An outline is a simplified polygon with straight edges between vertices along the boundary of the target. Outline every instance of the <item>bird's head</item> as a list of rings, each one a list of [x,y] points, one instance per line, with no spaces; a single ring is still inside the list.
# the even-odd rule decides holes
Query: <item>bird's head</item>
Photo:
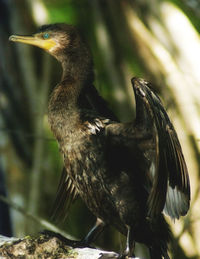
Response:
[[[74,26],[61,23],[56,24],[44,25],[40,27],[36,33],[32,35],[28,36],[24,36],[14,35],[10,36],[9,41],[19,42],[32,45],[39,47],[43,49],[55,57],[60,61],[62,62],[63,55],[64,56],[65,56],[70,53],[75,53],[80,46],[82,45],[82,39],[81,41],[80,35],[77,30]]]

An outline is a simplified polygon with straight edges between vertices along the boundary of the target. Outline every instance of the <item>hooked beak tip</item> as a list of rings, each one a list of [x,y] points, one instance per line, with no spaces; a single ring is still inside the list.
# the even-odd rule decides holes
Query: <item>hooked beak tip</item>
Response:
[[[16,40],[14,35],[12,35],[9,37],[9,41],[15,41]]]

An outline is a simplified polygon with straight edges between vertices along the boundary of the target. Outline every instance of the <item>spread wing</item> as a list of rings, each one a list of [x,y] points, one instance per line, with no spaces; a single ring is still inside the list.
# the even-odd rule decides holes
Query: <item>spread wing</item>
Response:
[[[78,195],[78,193],[72,181],[69,177],[64,167],[62,173],[60,180],[56,195],[56,198],[53,205],[52,212],[52,219],[64,219],[67,217],[69,209],[71,205],[77,197]]]
[[[182,215],[186,214],[189,208],[190,200],[190,186],[188,172],[187,168],[180,144],[175,130],[159,98],[149,87],[149,83],[142,79],[133,78],[132,83],[136,99],[136,122],[143,125],[143,127],[149,127],[149,125],[157,131],[155,138],[156,147],[156,153],[155,168],[154,173],[150,172],[152,179],[152,186],[148,201],[149,217],[152,217],[164,209],[164,212],[173,218],[178,218]]]

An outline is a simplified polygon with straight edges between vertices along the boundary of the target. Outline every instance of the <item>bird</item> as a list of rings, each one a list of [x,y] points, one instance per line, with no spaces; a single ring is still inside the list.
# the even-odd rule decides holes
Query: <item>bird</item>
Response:
[[[83,244],[89,244],[94,241],[107,225],[112,225],[127,238],[125,249],[120,255],[120,259],[133,255],[135,242],[143,243],[148,247],[151,259],[169,259],[168,247],[171,237],[171,232],[168,224],[163,214],[169,215],[173,220],[186,215],[190,206],[190,181],[187,167],[179,140],[176,132],[158,95],[154,92],[151,83],[141,78],[133,77],[131,81],[136,103],[136,114],[132,121],[124,123],[120,122],[97,91],[94,85],[94,74],[93,61],[90,49],[77,28],[72,25],[61,23],[42,25],[35,34],[28,36],[11,35],[9,41],[19,42],[36,46],[43,49],[58,60],[62,67],[62,78],[52,91],[48,106],[48,120],[52,131],[58,143],[63,159],[64,167],[57,193],[55,211],[59,213],[59,209],[63,208],[66,213],[74,200],[80,196],[90,210],[96,217],[96,223],[83,240]]]

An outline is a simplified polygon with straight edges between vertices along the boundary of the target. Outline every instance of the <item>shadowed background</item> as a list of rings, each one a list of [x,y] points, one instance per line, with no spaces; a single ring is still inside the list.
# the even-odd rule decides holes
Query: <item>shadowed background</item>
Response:
[[[112,109],[122,122],[133,120],[135,113],[135,105],[130,80],[134,76],[139,76],[151,81],[161,97],[178,133],[188,167],[191,180],[192,195],[191,208],[187,216],[178,221],[170,223],[173,231],[172,258],[199,258],[200,254],[200,214],[199,197],[200,173],[199,169],[200,139],[200,40],[199,34],[200,22],[200,3],[196,0],[176,0],[172,1],[156,0],[144,1],[136,0],[35,0],[0,0],[0,175],[0,194],[7,195],[11,200],[24,208],[27,212],[50,220],[50,213],[62,168],[62,161],[55,141],[50,131],[47,120],[46,113],[48,97],[52,89],[60,79],[61,71],[59,64],[51,57],[38,48],[21,44],[15,44],[8,42],[8,37],[12,34],[33,34],[39,26],[47,23],[64,22],[78,26],[81,32],[91,47],[94,59],[96,80],[95,85],[101,94],[109,103]],[[14,209],[10,210],[12,225],[8,219],[8,209],[0,203],[0,234],[18,236],[34,234],[44,228],[39,225]],[[82,238],[94,222],[94,218],[81,201],[77,200],[71,209],[66,222],[59,222],[58,226],[77,238]],[[123,239],[114,229],[109,228],[98,240],[97,244],[107,249],[119,249]]]

